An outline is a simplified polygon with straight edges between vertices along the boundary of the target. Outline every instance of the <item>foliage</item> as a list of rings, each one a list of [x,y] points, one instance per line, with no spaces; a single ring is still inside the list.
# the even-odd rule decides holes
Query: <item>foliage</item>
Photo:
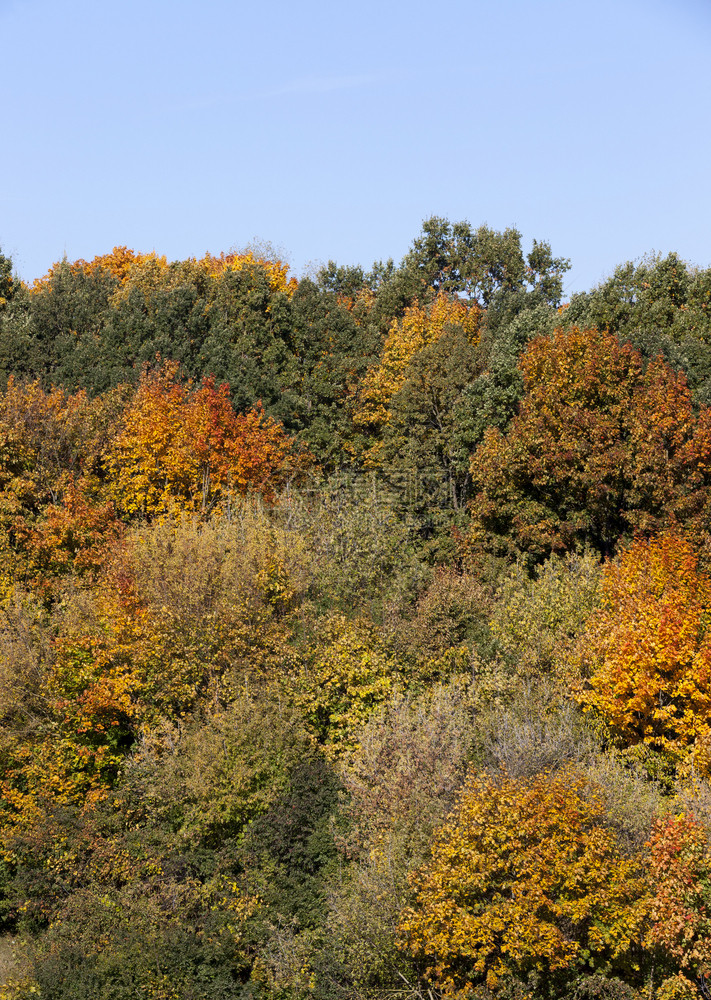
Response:
[[[155,1000],[221,1000],[233,997],[249,974],[249,947],[243,927],[255,904],[235,890],[234,884],[218,877],[204,885],[193,878],[158,874],[154,878],[130,887],[95,887],[74,894],[37,949],[33,974],[42,998],[53,1000],[88,1000],[92,998],[130,1000],[140,995]]]
[[[575,767],[586,772],[595,757],[595,743],[579,712],[569,701],[565,701],[544,682],[522,684],[519,682],[502,705],[491,701],[478,714],[475,725],[478,760],[489,772],[517,779],[528,779],[542,772],[554,773]]]
[[[490,650],[489,620],[493,604],[492,588],[472,574],[443,566],[435,570],[427,587],[422,590],[414,604],[401,608],[391,607],[386,623],[389,643],[398,657],[408,662],[414,674],[433,679],[438,675],[448,675],[460,669],[467,672],[480,652],[486,656]]]
[[[350,465],[364,448],[362,431],[353,425],[352,412],[362,379],[369,366],[373,364],[381,346],[379,335],[368,321],[361,322],[342,296],[320,292],[309,280],[302,280],[290,301],[288,315],[284,316],[284,332],[294,356],[280,388],[279,412],[286,426],[298,436],[330,470]]]
[[[0,310],[4,307],[12,297],[15,291],[16,283],[12,275],[12,260],[3,254],[0,249]]]
[[[708,975],[711,970],[711,924],[709,920],[711,857],[706,830],[689,815],[682,813],[655,824],[651,842],[650,881],[655,891],[651,904],[650,914],[651,924],[648,935],[649,943],[660,947],[676,968],[676,972]]]
[[[414,527],[399,516],[393,496],[372,474],[366,477],[335,476],[309,489],[286,491],[273,511],[278,523],[301,538],[309,553],[309,595],[319,610],[333,609],[347,614],[364,613],[376,621],[382,621],[385,605],[408,603],[427,575],[413,543]]]
[[[413,306],[405,310],[403,318],[392,322],[388,336],[385,341],[379,366],[370,373],[362,390],[363,401],[357,419],[363,423],[388,422],[388,403],[402,386],[407,376],[407,370],[414,357],[426,347],[441,338],[447,329],[453,326],[459,327],[470,342],[476,342],[479,323],[479,311],[460,300],[442,293],[428,306]]]
[[[404,911],[401,928],[403,946],[421,962],[426,978],[450,996],[463,996],[479,982],[495,991],[510,975],[524,979],[531,971],[564,983],[572,971],[586,968],[603,972],[627,966],[638,947],[642,927],[644,887],[639,860],[621,856],[609,831],[600,822],[603,807],[578,774],[564,771],[554,775],[542,774],[528,780],[502,778],[499,782],[474,774],[469,778],[454,816],[441,830],[434,845],[432,860],[414,877],[417,905]]]
[[[113,423],[121,402],[120,393],[112,393],[102,400],[90,401],[84,391],[70,394],[60,388],[46,392],[37,381],[25,384],[10,377],[5,393],[0,394],[0,538],[6,557],[6,585],[18,582],[50,597],[56,589],[57,578],[70,572],[94,574],[104,563],[110,546],[121,532],[112,505],[100,495],[101,456],[111,436]]]
[[[526,392],[506,435],[494,428],[489,429],[471,461],[476,495],[472,503],[475,542],[511,551],[525,551],[535,558],[587,544],[608,555],[619,538],[636,527],[646,532],[657,530],[673,519],[676,510],[705,509],[707,485],[705,467],[705,412],[695,424],[686,380],[659,358],[644,368],[640,354],[608,334],[574,328],[532,341],[520,360]]]
[[[216,387],[213,379],[207,379],[198,387],[179,381],[177,364],[167,362],[160,371],[144,371],[135,396],[125,415],[123,428],[106,459],[111,493],[119,509],[127,514],[166,514],[175,503],[184,510],[205,512],[232,496],[254,491],[269,499],[289,474],[291,459],[295,457],[292,443],[275,421],[265,416],[258,404],[248,414],[238,415],[233,410],[226,385]]]
[[[604,284],[560,307],[566,262],[537,240],[526,255],[519,232],[429,218],[401,264],[377,262],[369,270],[330,263],[311,279],[293,280],[279,253],[265,245],[180,261],[118,247],[91,260],[61,261],[29,289],[0,254],[0,924],[26,956],[2,996],[287,1000],[435,1000],[559,1000],[691,997],[707,965],[711,748],[706,647],[711,541],[711,373],[708,328],[709,275],[670,256],[623,266]]]
[[[396,695],[376,712],[359,732],[358,747],[343,763],[343,779],[348,798],[343,810],[350,820],[343,842],[349,855],[364,856],[387,839],[397,840],[405,867],[426,857],[432,832],[454,804],[456,792],[461,786],[474,739],[468,687],[460,678],[445,684],[436,684],[420,695]]]
[[[571,264],[565,259],[552,257],[549,244],[534,240],[532,250],[525,260],[521,248],[521,235],[515,228],[497,232],[484,225],[474,230],[466,220],[452,224],[440,217],[432,217],[423,222],[422,233],[414,242],[402,266],[414,272],[425,285],[430,285],[439,291],[462,293],[487,307],[499,296],[523,290],[527,285],[545,300],[557,305],[562,295],[562,276]]]
[[[603,607],[591,618],[590,627],[581,640],[584,662],[590,673],[589,683],[579,696],[583,706],[600,714],[612,732],[625,745],[646,744],[675,763],[696,752],[702,772],[708,765],[704,742],[711,729],[711,704],[708,693],[711,652],[706,631],[711,601],[711,579],[699,569],[697,556],[691,544],[678,534],[670,534],[653,541],[637,541],[614,562],[606,565],[603,576]]]
[[[451,523],[462,525],[467,501],[471,494],[470,455],[477,442],[472,414],[465,394],[479,367],[475,349],[460,330],[451,330],[419,352],[408,367],[405,381],[390,402],[389,419],[383,429],[381,440],[370,460],[375,460],[383,478],[397,490],[403,511],[416,520],[421,537],[438,540],[428,545],[428,552],[446,545],[446,526]],[[437,557],[442,560],[451,555],[451,551],[437,551]]]
[[[499,648],[521,677],[530,677],[550,673],[562,676],[568,669],[567,663],[577,639],[599,604],[598,592],[601,568],[598,560],[591,553],[562,555],[553,555],[542,565],[532,580],[519,562],[509,572],[501,584],[490,626]]]
[[[255,945],[281,913],[311,922],[320,914],[320,870],[334,852],[327,819],[335,800],[337,783],[294,715],[261,697],[244,695],[227,709],[194,719],[182,727],[168,725],[140,743],[127,765],[123,782],[108,798],[89,809],[49,813],[50,829],[36,845],[36,864],[10,883],[11,890],[24,895],[26,913],[39,910],[50,920],[47,932],[35,940],[35,977],[50,997],[63,988],[69,996],[134,996],[140,988],[155,996],[232,997],[250,977]]]
[[[218,519],[206,524],[187,518],[148,525],[131,532],[89,600],[68,605],[61,627],[62,645],[70,657],[79,656],[94,664],[96,670],[129,669],[139,696],[141,725],[153,725],[159,718],[182,718],[202,703],[218,698],[229,700],[249,676],[281,672],[292,654],[288,646],[288,616],[299,603],[306,584],[301,540],[273,527],[264,511],[246,506],[235,510],[233,520]]]
[[[399,666],[387,652],[372,623],[366,620],[349,620],[345,616],[333,613],[319,621],[319,634],[311,652],[290,685],[294,702],[304,716],[310,729],[324,746],[328,754],[334,756],[350,751],[357,745],[357,732],[370,715],[397,690],[401,682]]]
[[[653,253],[636,262],[628,262],[616,268],[612,276],[590,292],[574,295],[570,305],[571,322],[579,323],[583,321],[626,337],[634,337],[636,332],[646,330],[665,330],[676,341],[689,334],[707,342],[711,328],[709,321],[711,314],[711,288],[709,271],[691,268],[673,252],[664,257]]]
[[[436,687],[421,696],[396,697],[374,714],[359,734],[359,748],[343,761],[342,778],[346,793],[339,824],[341,849],[355,862],[340,883],[336,883],[329,892],[327,930],[333,944],[317,961],[317,982],[329,995],[380,996],[383,990],[397,991],[403,984],[402,976],[415,980],[410,960],[397,948],[398,924],[401,908],[412,896],[406,874],[426,859],[432,833],[451,809],[464,775],[472,741],[469,695],[463,684],[457,682]]]

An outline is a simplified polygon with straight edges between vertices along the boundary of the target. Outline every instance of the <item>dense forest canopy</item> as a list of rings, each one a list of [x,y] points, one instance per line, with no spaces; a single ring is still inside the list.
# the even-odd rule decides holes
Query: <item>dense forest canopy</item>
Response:
[[[297,281],[283,262],[255,249],[177,261],[120,247],[92,260],[61,261],[30,286],[0,256],[0,998],[55,1000],[272,1000],[689,998],[704,990],[711,968],[711,275],[670,254],[621,265],[600,286],[562,301],[567,261],[540,240],[525,254],[520,232],[428,219],[404,258],[363,267],[332,263]]]

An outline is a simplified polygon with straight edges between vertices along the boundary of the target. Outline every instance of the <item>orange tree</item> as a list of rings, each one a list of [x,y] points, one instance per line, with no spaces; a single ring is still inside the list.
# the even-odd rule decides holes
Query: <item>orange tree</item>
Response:
[[[468,779],[453,817],[442,827],[433,848],[431,861],[414,875],[415,905],[403,911],[400,928],[402,945],[420,962],[425,979],[448,997],[468,997],[480,985],[496,993],[512,980],[536,979],[556,996],[564,995],[570,982],[582,973],[622,974],[631,979],[639,976],[639,945],[644,918],[645,883],[641,873],[641,859],[622,856],[604,819],[603,807],[579,773],[539,774],[532,779],[493,778],[474,774]]]
[[[677,763],[696,747],[697,764],[708,770],[708,753],[704,745],[711,729],[711,643],[708,636],[708,624],[711,613],[711,578],[699,568],[697,554],[689,541],[674,533],[652,541],[637,540],[617,561],[606,565],[603,578],[603,606],[593,617],[582,641],[583,663],[590,675],[586,688],[579,696],[585,708],[596,711],[623,745],[644,744]]]
[[[259,404],[245,414],[236,414],[232,406],[227,385],[217,386],[212,378],[205,379],[198,388],[191,381],[180,382],[177,363],[167,362],[159,371],[144,371],[134,398],[127,408],[123,428],[108,453],[109,491],[118,509],[127,514],[163,514],[174,506],[187,511],[206,512],[231,495],[255,492],[269,499],[287,477],[295,457],[293,443],[276,421],[265,416]]]
[[[474,544],[517,552],[526,551],[536,558],[583,544],[593,545],[604,554],[610,554],[621,536],[636,529],[649,532],[664,526],[672,517],[695,518],[700,536],[704,535],[704,513],[708,507],[709,438],[705,411],[696,420],[686,379],[658,357],[645,367],[640,354],[608,333],[574,328],[532,341],[520,361],[524,382],[524,397],[506,435],[491,427],[473,457],[471,469],[476,495],[472,503]]]
[[[708,976],[711,971],[711,853],[707,832],[701,824],[688,814],[682,814],[656,822],[650,844],[650,881],[654,891],[650,912],[651,924],[647,938],[649,945],[659,948],[669,963],[672,975],[668,981],[669,986],[676,981],[677,989],[684,984],[689,995],[697,995],[695,985],[686,976]]]
[[[83,390],[72,395],[58,387],[46,392],[38,381],[24,383],[10,377],[5,391],[0,394],[0,550],[2,557],[0,588],[4,593],[17,581],[49,597],[57,584],[57,578],[72,571],[93,573],[103,564],[109,544],[118,536],[119,526],[112,505],[100,496],[101,454],[113,433],[114,422],[121,405],[121,392],[113,392],[91,401]]]

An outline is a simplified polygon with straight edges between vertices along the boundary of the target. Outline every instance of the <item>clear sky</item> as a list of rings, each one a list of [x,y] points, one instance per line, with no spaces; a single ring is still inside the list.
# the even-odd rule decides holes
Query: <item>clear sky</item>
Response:
[[[355,4],[309,0],[249,4],[236,0],[128,0],[112,5],[94,0],[0,0],[0,31],[3,104],[0,167],[0,245],[25,280],[38,277],[61,256],[91,258],[118,245],[167,254],[170,260],[243,247],[255,238],[282,248],[296,274],[330,258],[344,264],[403,257],[425,218],[435,215],[521,230],[526,249],[533,238],[549,241],[555,254],[572,258],[567,293],[594,285],[623,261],[654,251],[675,251],[696,265],[711,267],[711,0],[448,0],[363,0]]]

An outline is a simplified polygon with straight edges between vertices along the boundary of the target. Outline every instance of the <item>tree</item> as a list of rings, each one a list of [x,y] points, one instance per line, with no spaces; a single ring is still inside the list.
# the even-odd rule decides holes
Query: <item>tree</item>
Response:
[[[552,995],[565,995],[567,986],[582,972],[633,970],[642,927],[644,890],[640,858],[622,856],[605,821],[600,801],[579,774],[563,771],[555,775],[541,774],[529,780],[504,778],[500,781],[474,774],[468,779],[453,817],[441,829],[433,845],[432,860],[415,875],[416,905],[404,910],[401,921],[402,945],[418,959],[427,982],[442,990],[445,996],[466,997],[474,986],[486,984],[495,994],[512,979],[526,980],[531,974],[557,990]]]
[[[306,924],[320,921],[321,871],[333,849],[327,818],[337,793],[337,781],[294,715],[271,700],[241,696],[222,712],[214,709],[197,719],[147,735],[126,769],[122,782],[102,801],[86,802],[81,809],[48,807],[44,826],[16,846],[25,850],[25,866],[8,885],[14,901],[22,899],[24,921],[50,925],[34,946],[34,976],[48,997],[117,997],[123,1000],[143,995],[160,1000],[226,1000],[242,991],[253,972],[255,953],[278,921],[290,919],[295,909]],[[258,993],[256,981],[247,990]]]
[[[360,322],[356,315],[355,303],[342,295],[320,290],[307,279],[301,281],[289,304],[288,314],[283,317],[283,335],[291,352],[291,374],[283,376],[282,405],[286,426],[300,438],[326,467],[337,468],[350,463],[360,453],[359,429],[354,428],[351,411],[359,385],[369,365],[373,364],[381,345],[368,323]]]
[[[96,365],[101,365],[104,328],[110,313],[110,304],[113,294],[122,286],[114,268],[101,266],[89,267],[82,261],[72,263],[65,259],[53,266],[45,277],[35,282],[27,297],[24,316],[17,315],[19,333],[29,336],[26,355],[16,375],[32,379],[41,378],[45,387],[58,384],[74,390],[80,387],[95,393]],[[105,384],[99,384],[100,389],[107,388]]]
[[[590,625],[581,640],[584,664],[589,674],[589,683],[579,696],[585,708],[598,712],[622,745],[646,745],[676,764],[697,751],[696,765],[703,771],[708,771],[709,754],[704,745],[711,731],[711,644],[707,635],[707,623],[711,608],[711,578],[699,568],[697,552],[687,539],[675,532],[651,541],[638,540],[615,561],[606,564],[602,582],[603,607],[591,617]]]
[[[405,516],[414,519],[423,537],[432,539],[435,546],[451,544],[447,527],[458,521],[463,527],[463,517],[471,492],[470,455],[477,442],[476,431],[466,391],[480,371],[477,350],[460,328],[446,330],[435,342],[425,346],[415,355],[405,371],[405,381],[390,400],[388,419],[382,430],[381,439],[372,450],[380,473],[397,491]]]
[[[0,249],[0,310],[5,306],[12,297],[15,291],[16,287],[12,274],[12,260],[3,254]]]
[[[639,261],[626,263],[617,267],[611,276],[591,291],[574,295],[561,318],[565,325],[592,326],[612,332],[622,341],[629,341],[648,359],[662,353],[669,364],[686,374],[696,402],[708,405],[711,401],[711,269],[697,269],[684,262],[674,252],[665,257],[651,253]]]
[[[319,621],[319,634],[310,655],[295,678],[288,684],[291,696],[310,729],[332,758],[350,752],[356,744],[358,730],[375,710],[393,694],[401,681],[398,665],[388,653],[371,621],[350,621],[342,615],[333,614]]]
[[[703,413],[696,425],[686,379],[659,358],[645,366],[639,353],[610,334],[574,328],[532,341],[520,359],[525,391],[519,407],[505,434],[491,427],[471,460],[475,494],[471,505],[475,541],[506,552],[524,551],[537,560],[551,552],[588,544],[609,555],[621,537],[635,529],[647,532],[660,529],[672,519],[707,509],[708,481],[703,458],[709,440],[701,432],[707,418]]]
[[[213,378],[205,379],[199,387],[179,381],[177,363],[167,363],[158,371],[145,370],[133,399],[126,411],[123,429],[115,441],[107,459],[110,492],[120,510],[128,515],[166,513],[174,503],[185,510],[206,512],[232,494],[239,495],[252,491],[272,498],[276,487],[285,481],[291,460],[296,458],[292,442],[275,421],[266,416],[259,405],[241,416],[234,412],[226,385],[216,386]]]
[[[496,298],[523,291],[528,287],[539,299],[557,306],[562,295],[562,276],[570,265],[568,260],[553,257],[548,243],[534,240],[532,250],[525,260],[521,247],[521,233],[512,227],[498,233],[485,224],[474,230],[466,220],[452,224],[447,220],[436,216],[423,221],[422,232],[403,261],[402,267],[416,275],[422,284],[437,291],[461,294],[489,309]]]
[[[711,332],[711,271],[692,268],[673,252],[664,257],[659,254],[650,254],[637,263],[631,261],[617,267],[611,277],[589,292],[573,295],[567,312],[571,323],[586,323],[607,329],[624,339],[633,338],[646,329],[669,333],[673,340],[680,341],[690,335],[706,342]]]
[[[384,424],[389,419],[388,405],[393,396],[400,390],[407,378],[409,365],[424,348],[436,342],[451,328],[459,327],[470,342],[476,343],[478,339],[480,312],[476,307],[469,308],[466,303],[442,293],[428,306],[414,306],[406,309],[403,318],[392,322],[388,336],[384,344],[379,365],[368,374],[361,389],[361,402],[355,419],[362,424]]]
[[[0,543],[5,551],[5,567],[9,577],[45,592],[48,598],[57,584],[57,578],[73,570],[93,572],[102,564],[109,540],[116,538],[118,528],[112,507],[100,493],[101,454],[105,448],[121,401],[114,393],[101,400],[89,400],[84,391],[71,394],[59,388],[46,392],[37,381],[25,383],[10,376],[5,393],[0,393]]]
[[[359,748],[344,761],[343,778],[347,794],[342,803],[338,823],[343,854],[352,861],[329,893],[327,926],[329,945],[317,959],[317,982],[327,995],[378,997],[402,987],[402,976],[414,981],[412,962],[397,946],[399,913],[413,895],[406,875],[426,860],[433,831],[439,826],[454,804],[472,747],[471,711],[465,684],[457,683],[437,686],[419,696],[396,697],[375,713],[359,733]]]
[[[697,995],[696,985],[687,976],[708,976],[711,971],[711,858],[707,832],[701,824],[688,814],[683,813],[656,822],[651,839],[650,882],[654,890],[650,911],[651,924],[647,937],[648,944],[659,947],[677,974],[669,979],[685,982],[691,995]]]
[[[570,661],[577,641],[600,602],[599,596],[601,569],[598,559],[591,553],[569,553],[564,556],[552,555],[539,569],[533,580],[520,562],[512,568],[502,582],[489,626],[500,650],[511,663],[517,675],[538,681],[543,675],[552,673],[560,678],[570,674]]]

